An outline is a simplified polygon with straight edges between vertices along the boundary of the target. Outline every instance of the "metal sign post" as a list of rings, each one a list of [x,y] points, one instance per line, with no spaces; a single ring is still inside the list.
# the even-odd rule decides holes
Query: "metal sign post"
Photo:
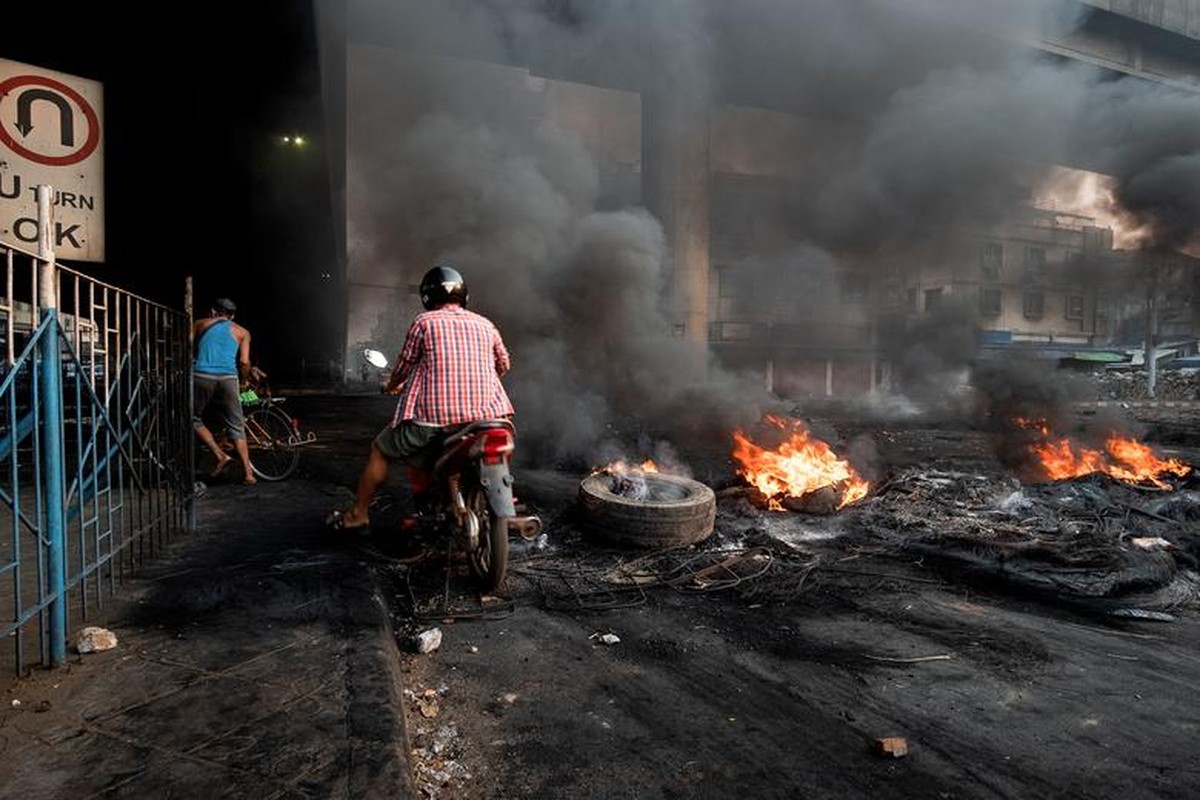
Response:
[[[189,355],[194,345],[192,338],[194,315],[194,290],[193,277],[189,274],[185,279],[184,309],[190,346]],[[194,490],[189,492],[184,507],[184,529],[188,532],[196,532],[196,498]],[[196,487],[195,460],[195,436],[188,436],[187,441],[187,463],[188,487]],[[194,395],[190,389],[194,385],[193,360],[189,357],[188,362],[188,388],[186,408],[189,420],[195,418]]]
[[[53,189],[46,185],[38,185],[36,189],[38,213],[39,294],[38,301],[44,326],[42,333],[40,387],[44,424],[42,440],[43,475],[43,495],[45,499],[45,537],[48,544],[47,589],[53,599],[49,607],[48,635],[51,665],[56,666],[65,662],[67,632],[64,493],[65,471],[63,459],[62,363],[58,332],[57,307],[57,277],[52,234],[53,230],[52,211]]]

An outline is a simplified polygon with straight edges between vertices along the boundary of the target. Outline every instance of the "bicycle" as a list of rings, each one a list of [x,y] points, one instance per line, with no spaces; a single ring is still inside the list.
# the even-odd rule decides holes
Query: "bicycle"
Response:
[[[238,395],[244,411],[246,441],[249,450],[252,470],[258,478],[268,481],[282,481],[291,475],[299,465],[301,446],[317,441],[314,432],[301,433],[298,420],[287,414],[280,406],[286,399],[272,396],[266,389],[261,396],[256,387],[252,386]]]
[[[300,462],[300,447],[317,441],[315,432],[302,433],[298,421],[280,408],[287,398],[274,397],[266,386],[263,373],[256,371],[251,384],[238,395],[243,410],[245,438],[249,452],[252,472],[261,480],[273,482],[284,480],[294,473]],[[218,437],[218,443],[223,450],[232,454],[234,444],[223,434]]]

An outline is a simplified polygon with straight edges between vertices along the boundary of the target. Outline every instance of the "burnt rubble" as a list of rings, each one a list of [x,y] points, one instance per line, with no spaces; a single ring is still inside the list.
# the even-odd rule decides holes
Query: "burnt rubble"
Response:
[[[999,459],[996,431],[969,425],[913,420],[885,425],[859,417],[823,417],[822,437],[835,442],[870,440],[872,456],[868,495],[845,504],[837,483],[794,497],[768,497],[747,482],[733,458],[692,454],[689,464],[716,493],[716,517],[711,538],[639,557],[637,590],[613,578],[612,563],[629,561],[631,553],[607,551],[590,540],[585,547],[571,547],[574,531],[567,531],[560,547],[517,570],[536,581],[546,596],[569,605],[610,602],[609,593],[643,595],[652,588],[723,588],[754,602],[788,602],[819,588],[854,584],[853,590],[870,592],[878,579],[936,582],[963,588],[998,591],[1086,614],[1164,620],[1200,599],[1200,478],[1195,474],[1155,473],[1160,485],[1130,483],[1099,473],[1055,481],[1041,480]],[[626,501],[652,503],[638,469],[606,470],[611,492]],[[1169,454],[1185,464],[1194,435],[1189,433]],[[560,586],[564,569],[581,579],[585,585]],[[713,583],[709,568],[717,563],[728,579]],[[1161,442],[1159,425],[1149,440]]]
[[[992,582],[1061,603],[1105,610],[1135,607],[1160,611],[1183,606],[1200,598],[1200,578],[1196,573],[1200,542],[1193,520],[1200,519],[1200,494],[1185,482],[1178,491],[1159,491],[1128,485],[1100,475],[1037,485],[1021,485],[1011,478],[975,473],[909,468],[893,476],[874,498],[852,511],[846,527],[896,553],[925,559],[967,580]]]
[[[1142,401],[1148,399],[1147,378],[1145,371],[1108,371],[1099,375],[1095,384],[1095,401]],[[1200,400],[1200,372],[1194,369],[1185,370],[1163,370],[1157,375],[1155,399],[1162,401],[1188,402]]]

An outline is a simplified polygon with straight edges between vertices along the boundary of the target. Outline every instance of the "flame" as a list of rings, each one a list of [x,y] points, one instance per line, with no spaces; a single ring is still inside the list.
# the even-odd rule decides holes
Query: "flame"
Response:
[[[621,459],[614,461],[603,467],[594,470],[593,473],[605,473],[614,474],[635,472],[646,473],[658,473],[661,471],[653,460],[648,458],[639,465],[636,465]]]
[[[766,415],[763,421],[788,433],[788,437],[776,450],[767,450],[756,444],[741,429],[733,432],[734,446],[733,457],[738,463],[741,476],[766,497],[770,510],[783,510],[782,498],[799,498],[815,490],[832,487],[840,491],[839,509],[866,496],[870,486],[846,460],[839,458],[826,443],[812,436],[802,421]]]
[[[1039,438],[1030,445],[1030,450],[1037,460],[1037,465],[1048,480],[1060,480],[1102,473],[1120,481],[1132,484],[1150,484],[1160,488],[1171,488],[1161,476],[1168,475],[1184,476],[1191,472],[1190,466],[1176,459],[1159,459],[1149,446],[1115,432],[1109,434],[1102,450],[1089,448],[1051,431],[1046,421],[1015,418],[1016,427],[1035,432]]]
[[[1119,205],[1115,192],[1115,179],[1109,175],[1068,167],[1056,166],[1047,171],[1041,184],[1034,188],[1034,205],[1043,209],[1081,215],[1091,218],[1092,224],[1111,229],[1113,233],[1113,246],[1117,249],[1138,249],[1151,238],[1150,226],[1136,220]]]

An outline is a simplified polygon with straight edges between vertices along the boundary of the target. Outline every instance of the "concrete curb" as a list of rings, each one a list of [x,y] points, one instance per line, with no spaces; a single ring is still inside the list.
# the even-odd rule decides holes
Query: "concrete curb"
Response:
[[[399,655],[389,613],[380,591],[380,581],[376,570],[368,569],[373,590],[370,596],[355,592],[355,601],[346,608],[347,622],[354,621],[361,627],[365,621],[374,618],[375,624],[347,642],[347,715],[351,744],[348,782],[350,797],[387,799],[414,797],[413,772],[410,758],[411,748],[404,711],[403,682],[398,662]]]

